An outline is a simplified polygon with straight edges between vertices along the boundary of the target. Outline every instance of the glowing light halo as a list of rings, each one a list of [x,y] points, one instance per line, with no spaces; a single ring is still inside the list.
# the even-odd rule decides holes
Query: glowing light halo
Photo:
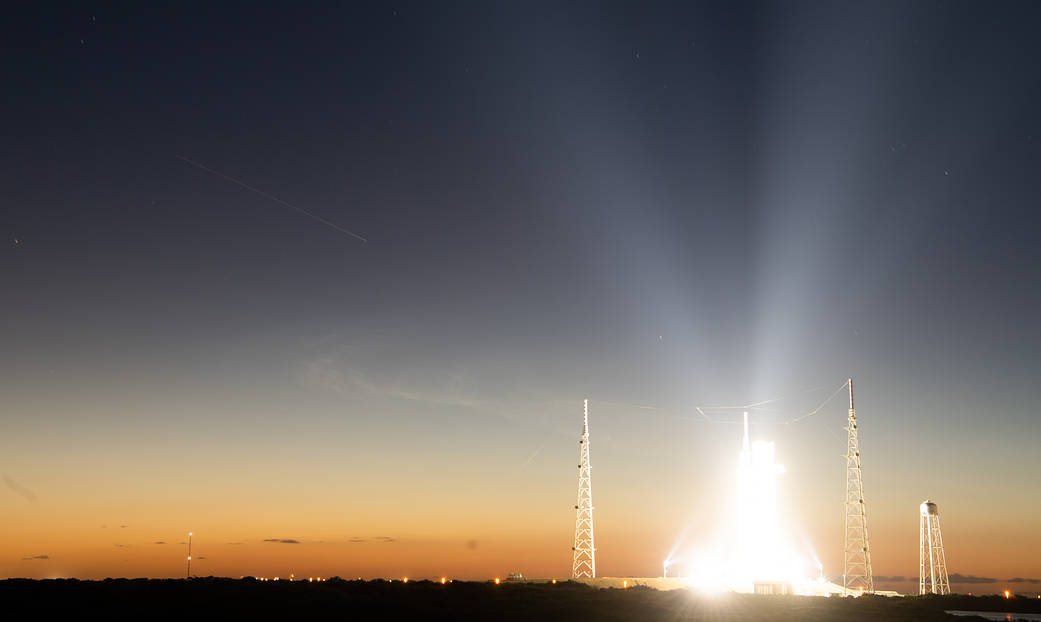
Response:
[[[778,589],[799,594],[828,594],[834,586],[823,579],[823,570],[815,554],[804,556],[797,553],[791,537],[782,527],[778,511],[777,477],[785,472],[784,466],[776,462],[776,449],[773,441],[749,441],[747,411],[744,415],[744,434],[738,458],[735,490],[736,502],[725,525],[731,528],[730,534],[724,531],[704,549],[679,553],[680,544],[673,547],[663,564],[663,570],[674,567],[673,576],[683,576],[690,587],[702,593],[711,594],[729,591],[750,593],[756,591],[756,584],[779,585]],[[808,558],[812,558],[816,577],[807,576]]]

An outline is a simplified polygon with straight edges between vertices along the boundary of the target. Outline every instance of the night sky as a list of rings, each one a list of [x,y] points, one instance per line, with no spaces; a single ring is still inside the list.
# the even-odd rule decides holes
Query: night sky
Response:
[[[1041,578],[1037,389],[1041,371],[1041,214],[1041,5],[1031,2],[606,3],[442,2],[19,6],[5,14],[0,183],[0,341],[0,576],[183,576],[185,534],[194,529],[198,574],[389,576],[567,576],[570,566],[582,398],[589,398],[599,574],[655,577],[671,547],[710,536],[724,516],[740,438],[734,410],[706,421],[695,409],[783,398],[752,414],[753,437],[774,440],[782,463],[782,510],[833,576],[841,574],[846,405],[841,393],[813,416],[789,425],[854,377],[875,574],[917,576],[918,504],[928,496],[939,504],[950,572],[997,580]],[[181,159],[192,160],[299,208],[292,209]]]

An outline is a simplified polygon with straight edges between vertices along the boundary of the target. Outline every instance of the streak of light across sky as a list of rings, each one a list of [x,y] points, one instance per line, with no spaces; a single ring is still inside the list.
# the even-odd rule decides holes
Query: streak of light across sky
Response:
[[[239,180],[212,169],[202,164],[181,156],[175,156],[179,159],[191,165],[238,185],[263,197],[278,203],[307,216],[314,220],[361,241],[366,242],[366,238],[345,229],[310,212],[251,186]]]

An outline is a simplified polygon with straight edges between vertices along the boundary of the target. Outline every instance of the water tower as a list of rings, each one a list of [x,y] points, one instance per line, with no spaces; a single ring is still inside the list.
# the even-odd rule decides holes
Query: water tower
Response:
[[[937,504],[927,500],[920,505],[920,582],[919,595],[934,594],[945,595],[950,594],[950,589],[942,541]]]

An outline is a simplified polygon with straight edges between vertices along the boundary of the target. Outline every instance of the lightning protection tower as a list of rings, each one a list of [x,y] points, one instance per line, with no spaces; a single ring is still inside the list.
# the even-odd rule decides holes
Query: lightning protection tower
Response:
[[[591,496],[591,485],[588,426],[588,398],[584,402],[584,416],[583,431],[579,442],[580,446],[580,455],[578,467],[578,495],[575,507],[576,511],[575,539],[573,549],[573,561],[572,578],[595,578],[595,555],[593,521],[593,508]]]
[[[950,594],[950,589],[941,535],[937,505],[931,501],[927,500],[920,505],[920,580],[919,595],[934,594],[945,595]]]
[[[873,584],[866,512],[864,498],[858,435],[858,427],[855,413],[852,378],[848,378],[849,404],[847,428],[845,527],[843,586],[846,593],[855,590],[869,593],[873,592]]]

